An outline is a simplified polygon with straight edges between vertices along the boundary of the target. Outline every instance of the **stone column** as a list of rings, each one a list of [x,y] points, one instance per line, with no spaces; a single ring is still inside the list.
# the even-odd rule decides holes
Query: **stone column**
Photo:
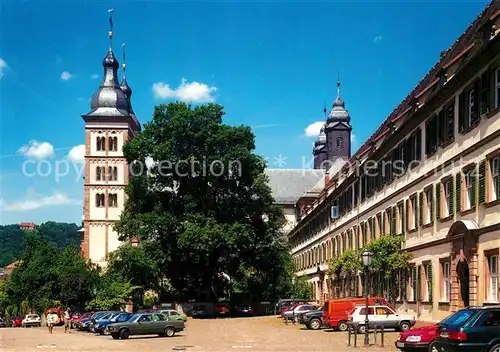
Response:
[[[452,254],[451,267],[451,292],[450,296],[451,311],[454,312],[458,311],[459,307],[459,284],[458,280],[457,269],[458,259],[456,255]]]
[[[478,303],[478,289],[477,285],[478,273],[478,258],[477,251],[474,249],[470,251],[473,251],[469,265],[469,302],[471,306],[476,306]]]

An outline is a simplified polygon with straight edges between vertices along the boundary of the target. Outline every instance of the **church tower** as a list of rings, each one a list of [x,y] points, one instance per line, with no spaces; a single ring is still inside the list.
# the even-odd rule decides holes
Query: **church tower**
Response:
[[[109,33],[110,47],[102,63],[104,71],[103,78],[98,89],[91,98],[91,110],[82,116],[85,122],[85,171],[84,194],[84,233],[81,248],[83,256],[102,267],[106,266],[108,254],[118,248],[120,244],[117,233],[113,229],[112,225],[120,217],[126,199],[125,188],[128,182],[128,165],[123,153],[123,146],[140,131],[140,125],[133,111],[130,100],[132,92],[126,80],[125,47],[123,46],[124,59],[122,84],[118,83],[118,75],[119,63],[115,56],[111,46],[113,36],[112,9],[110,9],[110,29]]]
[[[314,162],[314,169],[326,168],[325,161],[327,157],[327,143],[325,131],[326,122],[321,128],[320,132],[314,144],[313,150]],[[323,111],[326,120],[326,104]]]
[[[326,159],[333,165],[337,160],[342,159],[346,161],[350,159],[351,155],[351,136],[352,128],[350,124],[350,116],[345,107],[344,101],[340,98],[340,88],[341,84],[339,80],[337,83],[337,95],[327,119],[325,131],[326,135],[326,146],[327,152]]]

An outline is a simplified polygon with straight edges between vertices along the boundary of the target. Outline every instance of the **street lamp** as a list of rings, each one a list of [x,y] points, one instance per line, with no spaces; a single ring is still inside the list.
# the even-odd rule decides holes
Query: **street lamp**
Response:
[[[365,270],[365,300],[366,298],[365,305],[365,333],[364,344],[365,346],[369,346],[369,328],[368,326],[369,322],[368,315],[369,311],[368,290],[368,283],[369,265],[370,267],[372,261],[373,253],[372,253],[368,251],[363,251],[362,256],[363,263]]]

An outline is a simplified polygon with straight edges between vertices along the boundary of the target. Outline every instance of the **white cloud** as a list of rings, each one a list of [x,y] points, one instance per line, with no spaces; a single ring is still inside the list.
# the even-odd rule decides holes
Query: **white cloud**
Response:
[[[2,78],[4,74],[3,70],[8,67],[7,63],[1,58],[0,59],[0,79]]]
[[[82,144],[71,148],[68,154],[68,158],[72,161],[78,163],[84,162],[85,158],[85,145]]]
[[[162,82],[154,83],[152,89],[156,99],[167,99],[171,98],[180,100],[186,102],[199,103],[216,101],[214,95],[218,89],[214,86],[211,87],[206,84],[198,82],[189,82],[184,78],[182,78],[181,83],[176,89],[172,89],[169,85]]]
[[[308,137],[314,137],[319,135],[321,128],[325,123],[324,121],[318,121],[308,125],[305,129],[305,135]]]
[[[62,80],[68,80],[72,78],[74,76],[67,71],[63,71],[65,72],[62,72],[61,77]]]
[[[82,203],[78,200],[69,198],[65,193],[58,192],[54,192],[48,196],[41,196],[35,192],[31,191],[27,197],[23,200],[17,201],[11,203],[6,201],[2,198],[0,198],[0,211],[6,211],[19,212],[28,211],[50,206],[71,205],[78,205]]]
[[[40,142],[35,140],[31,140],[28,145],[25,145],[19,148],[18,152],[26,157],[30,158],[34,158],[40,160],[45,159],[54,155],[54,147],[50,143],[46,142]]]
[[[98,79],[99,77],[99,75],[97,74],[92,74],[91,77],[93,79]]]
[[[383,37],[379,35],[375,37],[374,36],[373,43],[375,44],[380,43],[378,42],[382,41]]]

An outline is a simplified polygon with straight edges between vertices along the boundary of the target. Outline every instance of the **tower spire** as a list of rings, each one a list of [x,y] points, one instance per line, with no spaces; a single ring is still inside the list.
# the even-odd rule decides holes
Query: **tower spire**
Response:
[[[341,84],[339,70],[338,71],[337,86],[337,97],[340,97],[340,88]]]
[[[122,68],[123,66],[123,72],[122,79],[125,80],[126,78],[126,53],[125,46],[126,48],[126,43],[122,43],[122,47],[123,61]]]
[[[325,122],[327,118],[327,110],[326,101],[324,101],[324,106],[323,110],[324,116]]]
[[[114,11],[113,7],[108,9],[109,17],[109,28],[108,37],[109,35],[110,44],[109,51],[112,51],[112,47],[113,29],[113,20],[112,15]]]

